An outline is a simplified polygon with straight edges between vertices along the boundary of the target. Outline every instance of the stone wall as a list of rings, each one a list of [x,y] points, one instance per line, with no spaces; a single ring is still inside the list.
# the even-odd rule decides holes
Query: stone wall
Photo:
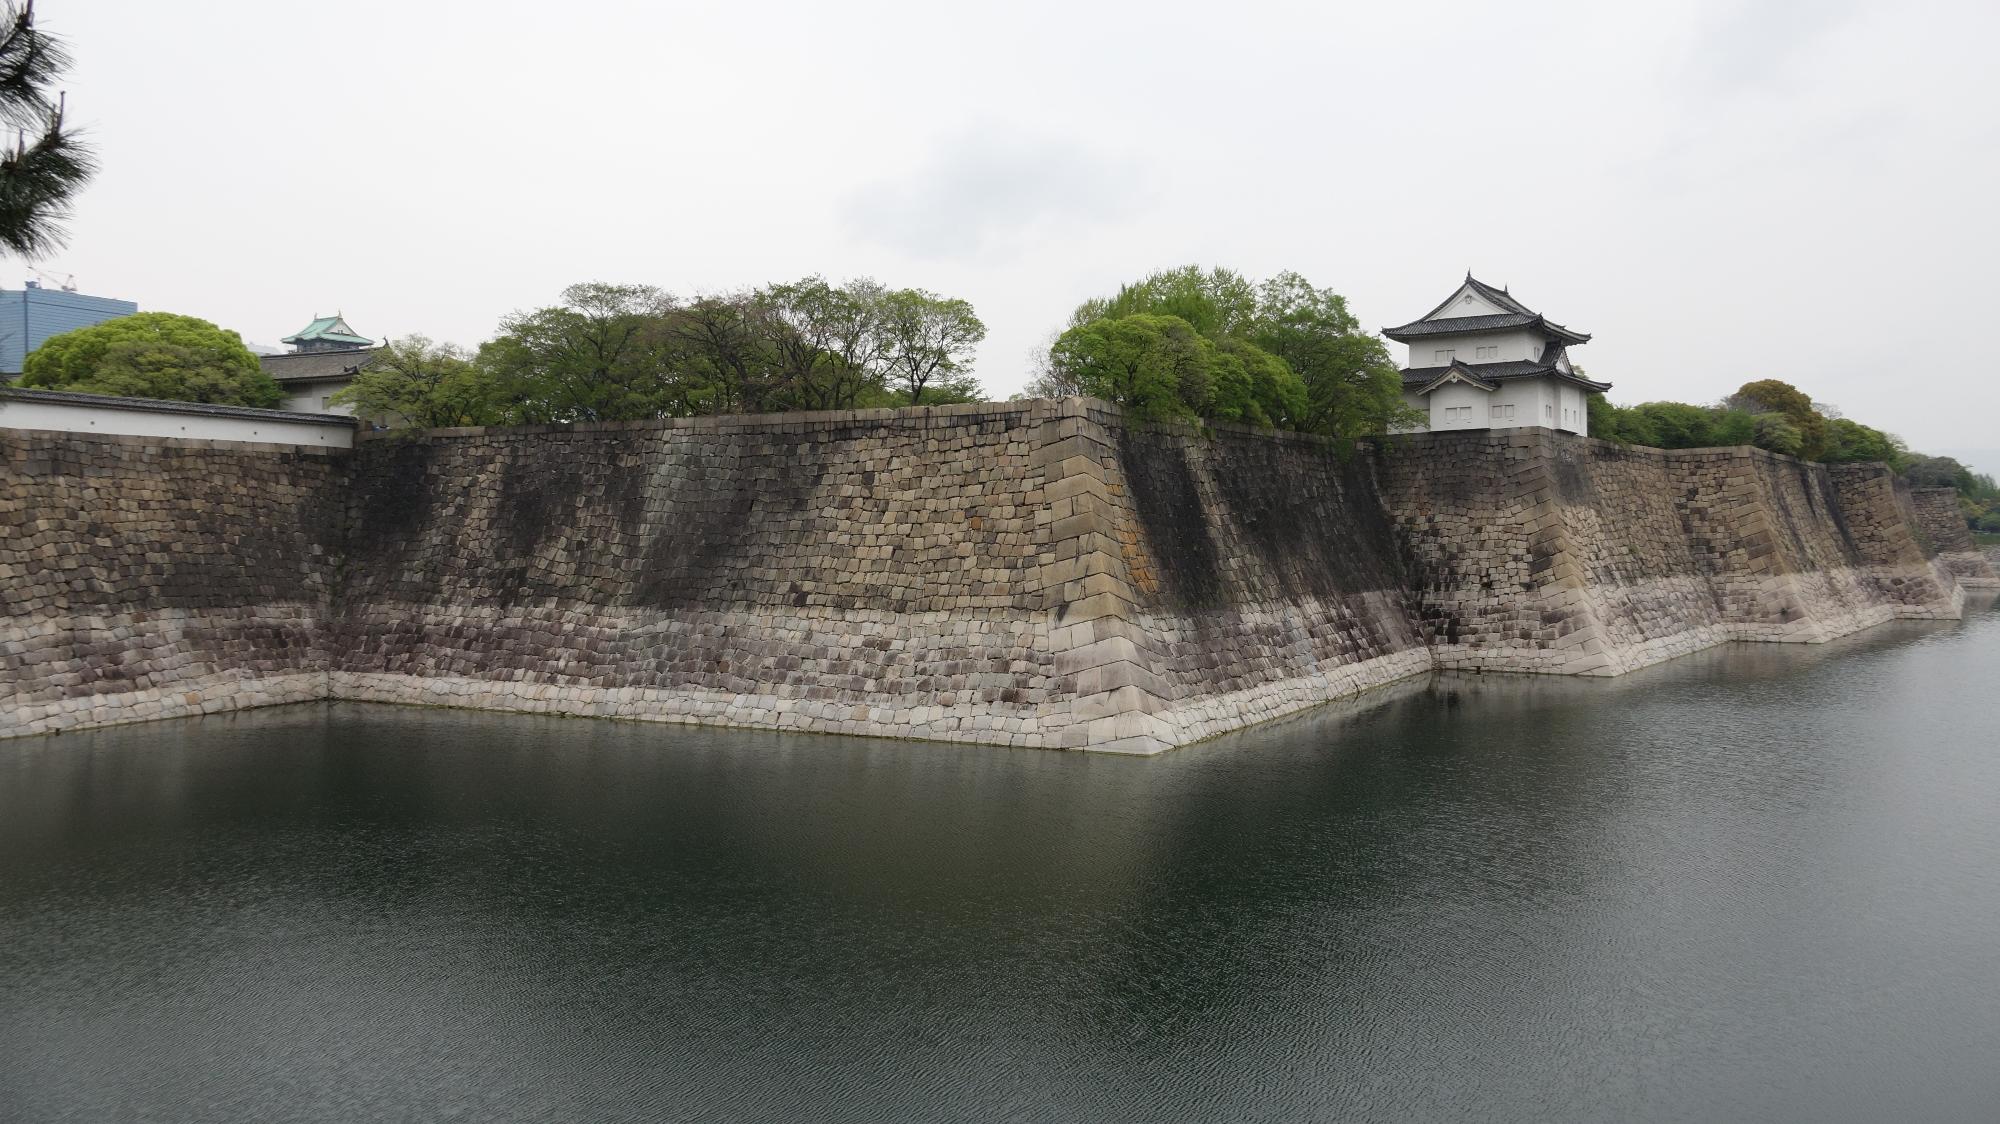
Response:
[[[2000,569],[1996,569],[1992,549],[1982,550],[1977,545],[1959,507],[1956,489],[1944,487],[1917,487],[1908,489],[1919,525],[1932,541],[1938,553],[1938,561],[1953,573],[1961,585],[1968,589],[2000,589]]]
[[[1127,427],[1108,405],[1087,403],[1076,448],[1087,455],[1069,467],[1103,490],[1093,512],[1108,546],[1095,600],[1067,608],[1066,627],[1118,638],[1123,662],[1078,688],[1117,684],[1117,693],[1100,701],[1124,713],[1145,744],[1178,745],[1425,671],[1432,665],[1425,636],[1410,612],[1403,565],[1367,459],[1342,456],[1322,441],[1219,427],[1204,432],[1181,426]]]
[[[13,590],[0,638],[0,735],[310,698],[331,697],[1129,752],[1155,752],[1437,667],[1611,675],[1730,639],[1819,641],[1896,616],[1953,616],[1959,611],[1959,582],[1919,526],[1926,500],[1877,467],[1830,469],[1747,449],[1663,452],[1532,430],[1410,436],[1344,456],[1321,440],[1232,429],[1127,424],[1103,402],[1067,401],[504,430],[446,430],[363,442],[352,454],[57,434],[10,435],[0,481],[0,576]]]
[[[342,454],[323,449],[283,450],[268,445],[0,430],[0,708],[0,737],[325,697],[329,653],[318,625],[326,615],[341,500]]]
[[[1396,520],[1410,560],[1413,591],[1440,667],[1609,675],[1718,643],[1728,635],[1703,567],[1683,532],[1681,503],[1688,488],[1675,478],[1668,455],[1534,429],[1414,436],[1387,442],[1380,451],[1383,501]]]
[[[1365,468],[1305,439],[1123,428],[1108,406],[1081,401],[562,429],[448,432],[365,444],[359,452],[331,690],[340,697],[907,736],[1006,744],[1152,752],[1428,669],[1430,656],[1402,601],[1399,557]]]
[[[341,697],[617,716],[1035,745],[1061,740],[1071,714],[1055,700],[1046,608],[1053,527],[1045,496],[1047,407],[1031,404],[516,430],[454,431],[365,443],[358,452],[332,690]]]
[[[1437,666],[1615,675],[1727,640],[1819,642],[1897,617],[1957,617],[1963,594],[1918,529],[1908,489],[1881,465],[1826,467],[1750,448],[1667,451],[1626,447],[1538,430],[1421,435],[1386,443],[1380,453],[1383,501],[1397,520],[1409,558],[1417,612],[1431,632]]]

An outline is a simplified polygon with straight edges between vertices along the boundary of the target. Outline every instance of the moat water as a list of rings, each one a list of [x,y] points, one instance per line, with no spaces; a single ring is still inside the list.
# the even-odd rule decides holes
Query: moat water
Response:
[[[2000,612],[1981,600],[1960,624],[1895,624],[1824,647],[1734,645],[1614,681],[1448,676],[1150,760],[344,705],[315,706],[0,744],[0,1117],[11,1121],[774,1120],[1989,1121],[2000,1111]]]

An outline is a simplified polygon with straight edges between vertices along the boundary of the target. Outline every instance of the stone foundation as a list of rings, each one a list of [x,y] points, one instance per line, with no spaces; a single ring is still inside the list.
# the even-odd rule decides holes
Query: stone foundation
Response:
[[[349,454],[170,440],[7,432],[0,470],[0,580],[13,592],[0,619],[0,737],[318,698],[372,700],[1115,752],[1154,753],[1441,667],[1613,676],[1728,640],[1821,641],[1898,616],[1955,617],[1971,567],[1934,544],[1935,500],[1874,465],[1830,469],[1747,449],[1657,452],[1534,430],[1415,435],[1346,456],[1316,438],[1124,422],[1110,405],[1068,401],[502,430],[448,430],[366,441]]]

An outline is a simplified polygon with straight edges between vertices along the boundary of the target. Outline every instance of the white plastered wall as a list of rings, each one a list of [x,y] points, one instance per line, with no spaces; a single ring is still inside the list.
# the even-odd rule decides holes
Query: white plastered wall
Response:
[[[352,448],[355,430],[350,425],[225,416],[188,412],[118,409],[76,404],[0,398],[0,428],[304,445],[337,448]]]
[[[1459,335],[1428,339],[1420,338],[1410,343],[1407,367],[1446,366],[1453,360],[1469,363],[1539,360],[1544,347],[1543,337],[1523,330]],[[1481,348],[1492,348],[1494,352],[1481,358]],[[1438,353],[1447,350],[1453,352],[1452,356],[1441,358]]]
[[[1587,405],[1585,394],[1580,388],[1564,383],[1557,383],[1552,386],[1557,404],[1557,428],[1587,436]]]
[[[1431,431],[1478,429],[1489,428],[1488,403],[1497,392],[1489,391],[1461,382],[1451,382],[1433,391],[1428,395]]]
[[[1586,395],[1582,390],[1544,377],[1502,381],[1496,390],[1486,391],[1462,382],[1448,383],[1426,397],[1407,390],[1403,396],[1405,403],[1426,413],[1430,419],[1428,428],[1434,431],[1537,426],[1588,435]],[[1451,410],[1470,410],[1454,416]]]
[[[338,380],[320,383],[293,382],[280,384],[287,396],[278,409],[287,411],[313,413],[329,413],[352,416],[353,410],[351,406],[337,406],[325,404],[325,400],[348,386],[351,380]]]
[[[1499,314],[1514,311],[1502,307],[1488,300],[1473,290],[1469,284],[1463,284],[1446,305],[1441,306],[1436,315],[1438,319]]]

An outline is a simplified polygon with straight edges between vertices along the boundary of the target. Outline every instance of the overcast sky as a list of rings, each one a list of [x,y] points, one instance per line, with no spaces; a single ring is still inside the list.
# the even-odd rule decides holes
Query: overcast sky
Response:
[[[1000,395],[1020,388],[1033,350],[1079,301],[1153,269],[1188,262],[1227,265],[1257,278],[1288,267],[1340,292],[1373,329],[1421,316],[1469,270],[1595,339],[1572,355],[1619,400],[1712,401],[1749,378],[1779,377],[1926,450],[2000,450],[2000,374],[1982,343],[2000,305],[1992,258],[2000,243],[2000,4],[1798,2],[1227,4],[1109,3],[901,4],[205,0],[40,0],[40,23],[71,42],[70,113],[94,135],[105,167],[78,207],[70,246],[44,265],[76,274],[83,290],[211,319],[266,345],[337,308],[366,336],[421,334],[475,346],[507,312],[546,304],[575,280],[649,282],[682,294],[822,274],[927,288],[971,300],[990,329],[978,373]]]

